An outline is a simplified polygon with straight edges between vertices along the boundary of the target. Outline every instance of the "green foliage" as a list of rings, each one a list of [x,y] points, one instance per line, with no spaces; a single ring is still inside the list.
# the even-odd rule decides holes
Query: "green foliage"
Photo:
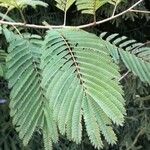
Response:
[[[102,26],[95,28],[86,29],[95,33],[93,34],[77,29],[51,29],[45,34],[44,30],[40,29],[29,29],[9,27],[0,30],[1,35],[0,50],[0,75],[8,80],[0,79],[0,100],[6,99],[6,104],[0,104],[0,150],[12,149],[15,150],[45,150],[43,149],[51,150],[53,146],[55,150],[93,150],[92,144],[96,149],[113,150],[120,150],[129,149],[133,150],[144,149],[149,149],[150,132],[149,128],[150,122],[149,112],[150,78],[150,48],[141,43],[129,39],[125,36],[121,37],[117,34],[109,34],[109,36],[105,33],[101,34],[100,38],[95,35],[103,30],[114,31],[113,26],[105,24],[106,28]],[[39,24],[45,20],[51,24],[62,24],[62,12],[56,9],[55,5],[66,14],[68,12],[67,23],[72,25],[84,23],[93,21],[93,17],[89,15],[82,16],[78,10],[82,13],[93,14],[97,19],[110,16],[114,10],[114,5],[118,5],[116,11],[118,13],[126,9],[131,4],[127,3],[120,3],[120,1],[113,1],[109,0],[101,1],[92,0],[88,1],[82,0],[56,0],[54,1],[44,0],[44,3],[40,1],[21,1],[17,0],[17,5],[11,1],[0,1],[5,7],[11,9],[16,8],[20,10],[26,7],[28,4],[33,7],[37,4],[45,7],[47,2],[50,5],[48,9],[39,8],[35,11],[29,7],[23,11],[25,21],[28,23]],[[14,10],[10,12],[6,19],[5,9],[2,9],[1,18],[14,22],[20,19],[19,12]],[[123,17],[134,20],[140,16],[132,12],[125,15]],[[122,20],[121,16],[116,22],[121,32],[122,28],[130,26],[131,22],[127,24],[119,25]],[[120,76],[123,74],[129,70],[128,76]],[[127,36],[131,35],[129,29]],[[139,8],[144,9],[143,4]],[[10,112],[7,106],[9,102]],[[6,87],[8,82],[9,90]],[[124,126],[121,129],[118,125]],[[132,4],[136,0],[131,0]],[[146,15],[142,15],[148,20]],[[126,101],[126,111],[125,108],[125,99]],[[19,133],[17,134],[14,129]]]
[[[29,5],[32,7],[34,7],[34,8],[38,5],[42,6],[47,7],[47,4],[39,0],[32,0],[32,3],[31,0],[0,0],[0,6],[5,7],[9,9],[12,9],[16,8],[20,9],[24,8]]]
[[[123,115],[125,115],[124,100],[122,96],[123,92],[118,82],[120,78],[119,70],[109,55],[111,54],[116,60],[116,56],[112,54],[114,46],[117,53],[117,57],[120,55],[125,64],[134,74],[139,76],[142,81],[150,81],[149,73],[149,62],[144,62],[142,59],[135,56],[129,52],[121,50],[123,47],[134,42],[132,41],[120,42],[127,37],[115,39],[112,44],[108,42],[116,36],[116,34],[109,36],[105,41],[94,35],[81,30],[71,29],[66,29],[62,30],[49,30],[44,41],[30,39],[30,40],[16,36],[11,32],[4,30],[5,35],[9,37],[8,39],[9,45],[7,59],[7,72],[6,76],[9,82],[9,88],[12,88],[10,95],[10,114],[13,118],[13,123],[19,133],[19,137],[23,139],[23,143],[26,147],[34,132],[40,130],[43,134],[45,149],[50,149],[52,146],[52,142],[58,142],[57,124],[59,130],[62,135],[66,135],[68,139],[81,144],[82,134],[82,117],[83,115],[87,133],[92,144],[98,149],[103,147],[103,143],[101,137],[101,132],[109,144],[115,144],[117,139],[112,127],[112,122],[118,125],[122,125],[124,121]],[[142,44],[133,44],[135,45],[126,47],[128,51]],[[134,68],[138,61],[138,69]],[[113,44],[117,45],[118,42],[120,45],[117,47]],[[100,36],[105,36],[105,33]]]
[[[72,5],[75,1],[76,0],[54,0],[58,3],[57,4],[56,6],[61,10],[65,12],[69,11],[68,10]]]
[[[89,14],[93,14],[94,15],[97,10],[102,6],[107,3],[109,3],[113,5],[114,5],[118,4],[117,5],[122,1],[120,0],[87,0],[89,1],[85,0],[54,0],[58,3],[57,4],[56,6],[60,9],[64,11],[67,11],[74,2],[75,2],[76,5],[78,10],[79,10],[83,13]]]
[[[113,5],[117,5],[122,1],[120,0],[91,0],[87,2],[86,0],[76,0],[76,4],[79,11],[80,9],[82,13],[91,14],[95,14],[96,11],[102,6],[108,3]]]
[[[138,19],[140,23],[143,18],[144,21],[146,25],[150,19],[150,15],[146,13],[141,13],[130,12],[123,14],[121,17],[117,18],[114,19],[110,21],[113,24],[120,29],[127,31],[127,28],[128,26],[130,31],[130,26],[133,25],[133,27],[137,28],[137,29],[140,27],[137,25],[137,21]],[[122,3],[119,3],[116,9],[115,14],[117,14],[122,11],[128,8],[133,4],[137,2],[137,0],[126,0],[122,1]],[[112,10],[113,12],[114,6],[112,5],[104,5],[100,10],[98,14],[96,15],[99,16],[104,16],[108,17],[112,15]],[[144,5],[144,1],[143,4],[142,2],[140,6],[139,4],[135,9],[143,10],[147,11],[147,10]],[[125,23],[127,22],[129,22],[127,21],[132,21],[128,24]],[[138,32],[134,32],[139,34],[139,30],[136,30]],[[142,27],[144,28],[143,25]],[[138,37],[137,35],[136,37]]]
[[[107,47],[110,51],[111,54],[116,62],[121,58],[124,63],[128,69],[134,73],[134,75],[140,76],[139,77],[142,81],[150,83],[150,48],[146,47],[145,46],[144,48],[142,43],[138,43],[134,40],[129,40],[126,36],[120,37],[118,37],[118,34],[113,34],[107,37],[107,34],[102,32],[101,37],[106,39],[106,43],[105,41]],[[108,43],[110,40],[112,44]],[[125,49],[125,51],[122,50]]]
[[[98,9],[105,4],[109,2],[109,0],[101,0],[103,1],[97,0],[91,0],[87,2],[86,0],[77,0],[76,3],[78,10],[81,10],[83,14],[84,13],[91,14],[95,14],[96,10]]]
[[[13,123],[16,127],[16,129],[19,133],[19,137],[24,140],[23,141],[23,145],[27,145],[33,133],[36,129],[41,128],[43,131],[43,135],[46,142],[49,141],[53,140],[55,142],[57,141],[58,137],[57,131],[55,123],[52,118],[51,111],[51,110],[47,104],[48,103],[46,98],[45,97],[44,90],[41,86],[40,84],[42,79],[41,72],[39,68],[40,59],[39,57],[41,53],[39,47],[41,45],[36,45],[29,41],[28,40],[17,37],[13,39],[11,38],[10,45],[8,49],[9,55],[8,53],[7,60],[7,67],[8,71],[7,72],[6,77],[9,81],[9,87],[12,88],[10,95],[11,102],[10,103],[10,109],[11,107],[10,115],[13,116]],[[51,133],[49,134],[47,136],[47,133]],[[48,137],[51,136],[50,138]]]
[[[5,66],[6,58],[7,54],[3,51],[5,50],[0,50],[0,75],[1,77],[5,76]]]
[[[117,85],[119,76],[117,66],[112,62],[108,52],[106,48],[102,44],[99,38],[91,34],[78,30],[60,30],[55,31],[50,31],[47,36],[45,42],[43,49],[44,49],[42,60],[43,79],[42,86],[44,86],[46,90],[46,97],[50,100],[49,105],[53,106],[54,114],[54,118],[58,123],[58,127],[61,133],[66,134],[68,138],[73,140],[77,143],[81,143],[81,123],[80,125],[82,114],[83,114],[84,119],[89,137],[94,146],[98,148],[102,147],[102,145],[99,141],[101,140],[100,135],[101,128],[101,124],[104,124],[102,132],[103,134],[108,128],[111,130],[107,125],[111,125],[110,121],[106,121],[110,119],[118,125],[122,125],[123,121],[123,114],[125,114],[124,103],[122,96],[121,97],[122,92],[121,88]],[[111,135],[105,137],[111,144],[115,143],[114,136],[110,134]],[[92,114],[95,115],[95,119],[90,121]],[[103,114],[103,118],[106,122],[100,119],[99,116]],[[89,112],[92,110],[89,108],[92,108],[94,112]],[[96,105],[92,105],[93,102]],[[112,100],[108,99],[111,97]]]
[[[139,78],[143,81],[150,83],[150,63],[146,62],[145,62],[141,59],[137,57],[133,54],[131,54],[128,52],[120,51],[120,54],[123,61],[129,70],[131,70],[135,75],[139,76]]]
[[[98,148],[102,147],[102,143],[100,133],[101,131],[108,143],[112,144],[116,143],[116,137],[111,125],[111,120],[118,125],[122,125],[124,121],[123,115],[125,114],[124,101],[122,97],[123,92],[119,86],[117,81],[120,77],[117,66],[112,61],[107,50],[100,39],[94,35],[80,30],[55,30],[53,31],[49,31],[43,43],[43,46],[36,45],[24,39],[17,37],[13,39],[10,33],[9,43],[10,42],[8,50],[9,53],[7,57],[7,67],[8,71],[6,76],[9,82],[9,87],[12,88],[10,95],[11,100],[10,105],[11,110],[9,115],[13,116],[13,123],[16,127],[16,129],[19,133],[19,137],[23,140],[24,145],[27,145],[33,133],[37,128],[42,129],[45,146],[48,150],[52,142],[50,141],[57,142],[58,138],[55,122],[56,121],[61,134],[67,135],[68,139],[75,141],[77,143],[81,143],[82,129],[81,119],[83,115],[88,135],[93,145]],[[42,56],[41,54],[41,50],[42,48]]]

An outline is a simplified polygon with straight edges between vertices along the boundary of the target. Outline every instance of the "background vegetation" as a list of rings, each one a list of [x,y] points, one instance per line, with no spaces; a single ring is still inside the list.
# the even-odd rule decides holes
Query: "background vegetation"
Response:
[[[104,150],[139,150],[137,149],[145,150],[149,150],[150,146],[150,86],[142,82],[136,77],[129,73],[125,78],[121,81],[124,86],[126,105],[127,114],[124,126],[122,127],[114,127],[117,134],[118,140],[117,145],[112,146],[105,143]],[[150,15],[141,13],[130,12],[116,19],[106,23],[93,27],[87,28],[86,30],[93,33],[99,35],[101,32],[106,31],[110,33],[120,33],[120,35],[125,35],[130,38],[146,44],[144,45],[150,46]],[[0,150],[43,150],[42,136],[37,133],[34,134],[34,138],[30,143],[28,147],[23,147],[13,126],[12,121],[9,115],[9,92],[8,88],[7,83],[2,77],[0,83],[0,99],[6,99],[8,103],[0,104]],[[24,17],[27,23],[41,24],[43,21],[47,22],[51,24],[58,25],[63,24],[63,13],[55,6],[55,2],[52,0],[42,0],[50,5],[44,9],[40,7],[36,9],[29,7],[23,10]],[[74,143],[67,140],[62,136],[57,144],[53,145],[55,150],[95,150],[89,143],[86,132],[83,130],[84,136],[81,144],[77,145]],[[84,15],[76,11],[74,4],[69,10],[67,17],[67,25],[79,25],[85,23],[91,22],[93,20],[93,16],[88,15]],[[113,7],[107,4],[97,12],[97,16],[98,20],[103,18],[107,18],[112,13]],[[44,37],[46,31],[42,29],[32,29],[19,27],[19,30],[29,33],[37,34]],[[19,12],[15,9],[9,13],[10,18],[16,21],[23,22]],[[118,6],[117,11],[118,12],[122,11],[129,7],[131,4],[136,2],[136,0],[128,0],[127,2]],[[137,6],[137,9],[145,10],[150,9],[149,6],[148,1],[144,1],[141,5]],[[3,37],[1,36],[0,44],[2,49],[8,46]],[[5,13],[7,9],[3,8],[0,8],[0,13]],[[121,70],[124,74],[127,72],[126,68],[122,67]]]

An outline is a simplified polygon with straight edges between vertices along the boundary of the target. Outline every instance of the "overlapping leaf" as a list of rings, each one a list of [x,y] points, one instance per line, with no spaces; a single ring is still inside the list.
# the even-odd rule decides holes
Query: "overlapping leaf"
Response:
[[[102,6],[102,5],[106,4],[109,0],[100,0],[102,1],[98,0],[88,0],[90,1],[82,0],[77,0],[76,3],[78,10],[81,10],[83,14],[84,13],[91,14],[95,14],[96,10]]]
[[[0,6],[5,7],[11,9],[17,8],[20,9],[25,7],[29,5],[30,6],[35,8],[37,5],[47,7],[47,4],[45,2],[38,0],[0,0]]]
[[[87,0],[89,1],[85,0],[55,0],[56,2],[56,6],[60,9],[65,12],[67,12],[70,7],[71,7],[74,2],[76,3],[74,4],[78,7],[76,8],[82,12],[82,13],[91,14],[95,15],[95,12],[102,6],[107,3],[114,5],[118,5],[121,1],[125,1],[123,0]]]
[[[43,70],[42,75],[43,79],[42,82],[42,86],[46,91],[46,98],[50,100],[48,105],[53,107],[53,116],[57,123],[59,129],[62,134],[66,134],[68,138],[76,142],[77,143],[81,143],[82,133],[82,127],[81,120],[83,115],[86,126],[86,130],[93,145],[98,148],[102,147],[102,143],[100,134],[101,132],[109,143],[114,144],[116,141],[116,137],[112,129],[111,124],[111,120],[118,125],[122,125],[124,121],[123,115],[125,114],[124,101],[122,95],[123,93],[121,87],[119,86],[118,79],[120,76],[118,71],[118,67],[113,63],[108,51],[107,50],[100,39],[94,35],[80,30],[71,30],[68,29],[64,30],[55,30],[49,31],[44,42],[43,48],[41,68]]]
[[[136,42],[136,40],[130,40],[125,36],[120,37],[118,34],[114,34],[107,36],[107,34],[106,32],[101,34],[101,38],[103,38],[107,40],[104,42],[106,46],[110,52],[115,62],[118,62],[119,59],[123,59],[122,60],[128,69],[134,73],[134,75],[137,75],[142,81],[150,83],[150,49],[149,47],[145,47],[144,44]]]
[[[72,5],[75,1],[76,0],[55,0],[57,4],[56,5],[58,8],[65,12],[69,11],[68,10]]]
[[[13,123],[16,127],[16,129],[19,133],[19,137],[23,140],[24,145],[27,145],[32,136],[33,132],[39,129],[42,129],[44,138],[45,146],[48,150],[52,148],[50,143],[53,141],[56,142],[58,138],[57,130],[55,122],[52,118],[51,112],[51,108],[47,105],[48,101],[45,96],[44,90],[41,86],[41,79],[42,81],[41,71],[39,67],[40,60],[39,56],[41,55],[40,47],[41,45],[31,41],[18,37],[12,36],[8,50],[9,53],[7,57],[7,78],[9,82],[9,87],[12,88],[10,95],[11,102],[10,103],[10,115],[13,116]]]
[[[11,112],[10,113],[13,118],[13,124],[15,125],[20,137],[23,141],[24,145],[28,143],[32,136],[33,132],[38,129],[42,129],[45,148],[49,150],[52,146],[52,142],[56,142],[58,138],[56,123],[61,134],[66,135],[68,139],[75,141],[76,143],[80,143],[82,138],[82,116],[84,119],[87,133],[92,144],[97,148],[101,148],[103,144],[101,137],[101,133],[110,144],[114,144],[117,139],[112,127],[112,122],[118,125],[122,125],[124,121],[125,108],[124,107],[124,100],[122,96],[123,92],[118,82],[120,76],[118,68],[113,62],[109,54],[110,54],[103,41],[94,35],[81,30],[71,29],[65,29],[63,30],[51,30],[48,32],[43,44],[42,49],[39,40],[31,40],[33,39],[27,40],[28,36],[24,39],[14,35],[8,31],[4,31],[8,41],[10,43],[8,51],[9,53],[7,57],[7,78],[9,81],[9,87],[12,88],[10,96],[11,100],[10,105]]]
[[[2,77],[3,76],[4,78],[5,70],[5,66],[7,53],[5,52],[3,51],[5,50],[0,50],[0,76]]]
[[[96,11],[102,6],[107,3],[109,3],[115,5],[117,2],[117,4],[121,2],[121,0],[87,0],[89,1],[85,0],[76,0],[76,5],[79,11],[80,9],[82,13],[91,14],[95,14]]]

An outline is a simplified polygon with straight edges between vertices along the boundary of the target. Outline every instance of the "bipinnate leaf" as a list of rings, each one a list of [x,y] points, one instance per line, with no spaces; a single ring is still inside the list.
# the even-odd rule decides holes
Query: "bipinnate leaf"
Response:
[[[106,46],[113,58],[116,63],[120,63],[119,62],[121,59],[125,65],[128,69],[130,71],[134,74],[134,75],[139,77],[141,81],[146,82],[150,84],[150,47],[146,47],[143,43],[139,43],[135,40],[128,39],[126,36],[120,36],[117,34],[108,35],[107,32],[103,32],[100,36],[103,40],[104,38],[104,45]]]
[[[41,73],[41,69],[39,68],[41,52],[41,45],[34,42],[30,39],[30,41],[21,37],[15,36],[8,34],[13,36],[9,37],[12,39],[9,44],[7,59],[6,65],[8,70],[6,76],[9,82],[9,88],[11,88],[10,99],[11,99],[10,104],[10,114],[13,118],[13,123],[19,133],[19,137],[23,140],[23,144],[26,146],[31,138],[34,132],[40,129],[43,134],[44,142],[46,149],[51,149],[46,146],[51,145],[52,141],[57,143],[58,137],[57,128],[55,122],[52,117],[52,109],[47,104],[49,100],[45,96],[45,91],[41,85],[42,78]]]
[[[42,75],[43,79],[41,84],[44,89],[46,89],[46,98],[50,100],[48,105],[53,107],[53,116],[58,125],[61,134],[66,135],[68,139],[75,141],[77,143],[81,143],[82,133],[82,123],[81,121],[83,116],[85,123],[87,132],[92,144],[97,148],[101,148],[103,145],[101,139],[101,132],[109,143],[114,144],[116,141],[116,137],[114,131],[112,130],[111,123],[112,122],[118,125],[122,125],[124,121],[124,117],[125,111],[124,105],[123,92],[119,84],[118,80],[120,76],[118,67],[114,63],[110,56],[109,52],[103,43],[104,42],[94,35],[81,30],[71,29],[65,29],[63,30],[52,30],[48,32],[43,45],[42,51],[43,51],[41,59],[41,69],[43,70]],[[111,134],[109,136],[108,130]]]

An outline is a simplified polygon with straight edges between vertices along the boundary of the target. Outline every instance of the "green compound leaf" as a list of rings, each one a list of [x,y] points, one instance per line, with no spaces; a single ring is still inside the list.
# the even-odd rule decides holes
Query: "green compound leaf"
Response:
[[[77,143],[81,143],[82,133],[82,128],[81,119],[83,115],[83,117],[86,125],[86,129],[90,140],[93,145],[97,148],[101,148],[103,145],[101,139],[101,132],[109,143],[114,144],[116,141],[116,137],[113,131],[111,125],[111,121],[118,125],[122,125],[124,121],[125,108],[124,107],[124,100],[122,96],[123,92],[118,82],[118,79],[120,76],[118,67],[114,64],[110,56],[109,57],[109,52],[103,44],[103,41],[94,35],[81,30],[67,29],[65,30],[53,30],[48,32],[43,45],[41,68],[43,70],[42,75],[43,79],[42,82],[42,86],[46,91],[46,98],[50,100],[48,105],[53,107],[53,116],[58,125],[61,134],[66,135],[68,139],[75,141]]]

